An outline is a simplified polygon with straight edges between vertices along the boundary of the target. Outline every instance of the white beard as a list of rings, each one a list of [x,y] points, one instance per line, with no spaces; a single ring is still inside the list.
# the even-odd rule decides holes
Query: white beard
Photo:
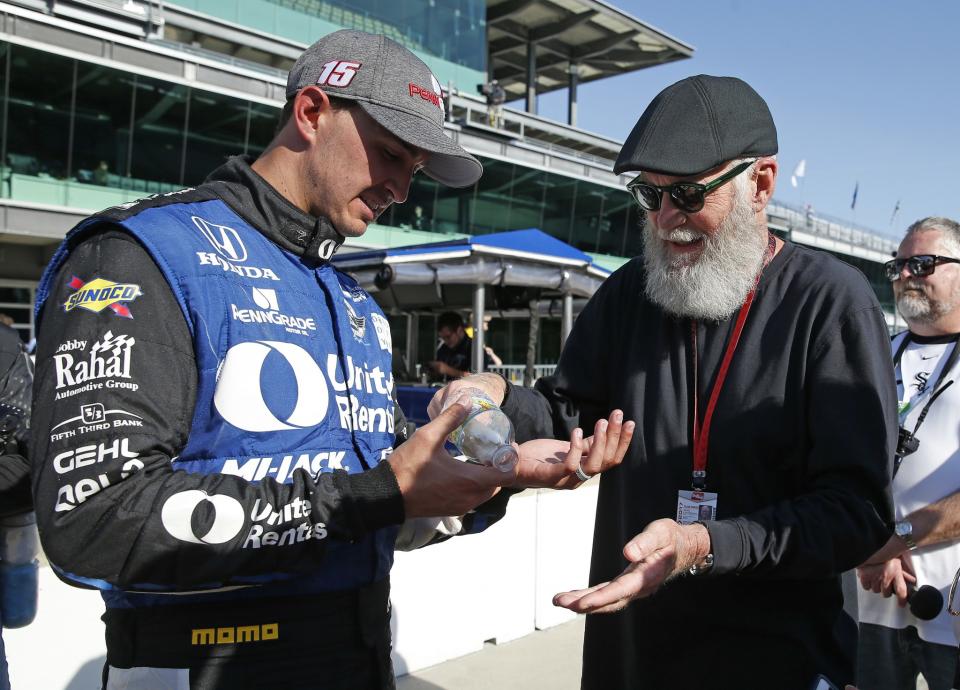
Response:
[[[706,236],[696,230],[682,226],[670,232],[663,231],[650,222],[644,230],[644,263],[646,271],[645,295],[667,313],[677,316],[716,321],[725,320],[743,304],[761,270],[768,242],[766,229],[759,225],[745,189],[737,188],[733,208],[712,236]],[[703,247],[698,259],[688,264],[685,257],[672,257],[663,240],[685,242],[703,238]]]

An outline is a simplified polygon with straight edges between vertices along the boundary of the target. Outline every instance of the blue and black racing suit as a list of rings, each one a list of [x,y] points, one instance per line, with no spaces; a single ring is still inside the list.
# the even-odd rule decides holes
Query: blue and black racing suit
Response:
[[[38,293],[39,330],[33,435],[36,509],[45,552],[63,580],[101,589],[106,603],[107,669],[111,680],[144,669],[189,669],[190,687],[390,687],[388,585],[396,528],[404,519],[403,500],[387,458],[404,424],[394,402],[389,324],[374,300],[327,261],[344,239],[325,219],[306,215],[284,200],[240,158],[233,158],[201,186],[99,213],[72,231],[48,268]]]

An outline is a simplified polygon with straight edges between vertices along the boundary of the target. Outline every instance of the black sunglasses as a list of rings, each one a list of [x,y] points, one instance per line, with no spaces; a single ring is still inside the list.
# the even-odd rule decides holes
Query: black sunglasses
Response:
[[[658,211],[661,207],[661,199],[664,192],[668,193],[675,206],[680,210],[687,213],[694,213],[700,211],[705,203],[705,196],[743,172],[753,164],[756,160],[749,160],[739,164],[723,175],[705,184],[690,182],[678,182],[670,185],[660,186],[654,185],[644,181],[638,176],[627,184],[627,189],[642,208],[648,211]]]
[[[900,258],[888,261],[884,265],[886,276],[891,282],[898,280],[902,271],[905,266],[909,267],[911,274],[916,277],[925,277],[933,274],[937,265],[952,263],[960,263],[960,259],[935,255],[916,255],[908,258]]]

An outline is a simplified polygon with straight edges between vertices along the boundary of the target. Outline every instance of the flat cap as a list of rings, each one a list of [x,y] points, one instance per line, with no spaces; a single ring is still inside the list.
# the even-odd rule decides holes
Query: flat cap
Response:
[[[752,87],[738,78],[698,75],[683,79],[660,92],[645,110],[625,142],[614,166],[616,174],[628,171],[644,171],[676,176],[690,176],[705,172],[734,159],[775,155],[778,149],[776,128],[767,104]]]

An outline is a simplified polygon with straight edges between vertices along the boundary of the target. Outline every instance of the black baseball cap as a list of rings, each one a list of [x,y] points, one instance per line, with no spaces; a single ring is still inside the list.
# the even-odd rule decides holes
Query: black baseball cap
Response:
[[[767,104],[750,85],[738,78],[698,75],[683,79],[660,92],[645,110],[625,142],[614,166],[615,173],[634,171],[652,172],[675,176],[693,176],[715,168],[731,160],[774,155],[778,150],[776,127]]]
[[[429,154],[424,173],[443,184],[453,187],[471,186],[482,174],[482,164],[446,135],[443,128],[445,112],[440,83],[426,64],[406,48],[384,36],[353,30],[340,30],[323,37],[304,51],[292,68],[288,76],[286,95],[288,99],[307,86],[316,85],[323,89],[328,95],[356,101],[365,112],[383,127],[403,141]]]

